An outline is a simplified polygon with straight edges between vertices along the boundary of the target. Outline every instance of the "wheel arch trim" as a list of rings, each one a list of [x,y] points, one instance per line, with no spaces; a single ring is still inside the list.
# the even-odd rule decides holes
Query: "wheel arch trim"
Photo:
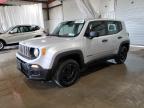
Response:
[[[128,44],[128,47],[130,47],[130,40],[125,40],[127,41],[124,41],[120,44],[119,51],[120,49],[123,45]]]
[[[6,45],[6,41],[0,38],[0,41],[4,42],[4,45]]]
[[[70,50],[72,51],[68,51],[60,53],[57,55],[56,56],[53,63],[52,68],[55,68],[60,60],[60,59],[73,55],[78,55],[80,59],[80,65],[84,65],[84,58],[83,54],[81,50]]]

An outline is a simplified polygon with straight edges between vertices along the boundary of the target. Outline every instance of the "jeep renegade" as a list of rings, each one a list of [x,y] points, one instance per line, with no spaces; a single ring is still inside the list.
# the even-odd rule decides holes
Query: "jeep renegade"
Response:
[[[72,85],[79,79],[80,75],[80,70],[87,64],[93,61],[99,60],[105,58],[106,60],[113,59],[114,59],[116,63],[120,64],[124,63],[127,57],[127,52],[128,54],[130,44],[129,35],[126,29],[124,22],[115,20],[98,19],[95,19],[91,20],[85,20],[67,21],[60,23],[56,28],[53,33],[46,37],[37,38],[28,40],[26,41],[20,42],[19,49],[16,55],[17,57],[17,66],[20,71],[28,77],[28,79],[37,80],[52,80],[59,86],[64,87],[68,87]]]

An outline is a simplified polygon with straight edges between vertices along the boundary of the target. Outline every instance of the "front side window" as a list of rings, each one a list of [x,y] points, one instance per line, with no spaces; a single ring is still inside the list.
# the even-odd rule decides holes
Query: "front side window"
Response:
[[[90,32],[95,32],[100,36],[108,35],[107,34],[107,26],[105,21],[92,21],[94,22],[90,22],[86,31],[86,35],[89,35]]]
[[[20,33],[20,29],[17,27],[13,29],[12,29],[11,33]]]
[[[74,37],[78,35],[81,31],[83,27],[84,23],[85,22],[77,21],[66,21],[68,22],[63,22],[58,25],[58,26],[51,35],[61,37]]]

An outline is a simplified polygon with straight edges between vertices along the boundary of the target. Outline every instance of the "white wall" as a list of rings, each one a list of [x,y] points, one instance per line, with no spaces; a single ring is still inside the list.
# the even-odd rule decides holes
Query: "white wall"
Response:
[[[140,45],[144,45],[144,1],[142,0],[118,0],[117,1],[116,15],[117,19],[124,20],[126,24],[127,28],[128,32],[129,30],[131,42],[133,44]],[[133,1],[135,2],[133,3],[132,1]]]
[[[101,13],[101,17],[104,18],[110,18],[115,19],[115,5],[114,0],[89,0],[90,3],[94,10],[98,15],[98,17],[97,15],[98,18]],[[77,5],[75,1],[77,0],[65,0],[64,3],[64,7],[63,5],[64,9],[64,16],[65,20],[77,19],[86,18],[86,17],[80,10]]]
[[[5,30],[12,26],[14,26],[24,24],[38,25],[42,27],[44,27],[43,17],[42,10],[42,5],[40,4],[30,4],[32,5],[28,5],[14,6],[1,6],[0,9],[0,30],[3,30],[1,29]]]
[[[83,18],[83,16],[77,6],[76,2],[73,0],[66,0],[63,2],[63,6],[64,18],[66,20],[79,19]]]
[[[63,5],[63,6],[56,7],[49,10],[50,16],[50,20],[48,21],[49,27],[49,32],[52,32],[53,30],[58,24],[60,22],[63,20],[68,20],[83,19],[89,17],[85,15],[87,14],[85,12],[85,14],[81,12],[81,10],[79,8],[77,2],[76,4],[76,0],[64,0]],[[100,12],[99,8],[100,4],[100,0],[90,0],[91,5],[92,5],[94,10],[95,10],[96,13],[99,13]],[[58,5],[61,3],[57,1],[54,2],[49,5],[49,7],[54,7],[52,6]]]
[[[65,0],[63,5],[64,11],[64,19],[66,20],[81,19],[87,18],[91,18],[93,16],[89,16],[85,15],[88,13],[83,13],[80,9],[80,8],[83,9],[83,7],[78,7],[81,5],[76,3],[77,0]],[[89,1],[92,6],[94,10],[97,14],[101,11],[99,9],[100,1],[101,0],[89,0]]]
[[[114,3],[115,5],[114,1],[116,0],[101,0],[100,3],[100,13],[102,18],[108,18],[115,19],[115,7]]]
[[[63,20],[62,7],[63,6],[59,6],[54,8],[53,8],[49,10],[50,20],[48,21],[49,27],[49,33],[53,32],[53,31],[58,24]]]

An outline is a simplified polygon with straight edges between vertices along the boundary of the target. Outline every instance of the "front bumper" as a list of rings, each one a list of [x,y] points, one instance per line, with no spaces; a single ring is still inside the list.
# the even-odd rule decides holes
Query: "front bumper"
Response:
[[[31,67],[32,65],[25,62],[17,58],[17,67],[28,79],[33,80],[51,80],[52,78],[52,70],[47,70],[42,68],[42,67],[38,65],[37,64],[38,68],[33,68]]]

